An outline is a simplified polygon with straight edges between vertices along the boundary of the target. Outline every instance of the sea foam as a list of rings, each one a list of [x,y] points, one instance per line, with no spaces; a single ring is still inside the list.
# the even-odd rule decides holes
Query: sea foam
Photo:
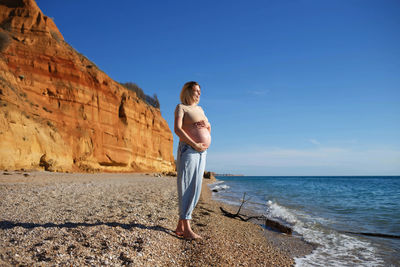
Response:
[[[292,225],[293,230],[306,241],[318,245],[316,249],[310,254],[304,257],[299,258],[295,258],[296,266],[335,266],[339,267],[348,266],[383,266],[383,260],[376,256],[375,249],[368,241],[355,237],[340,233],[334,230],[325,228],[320,224],[327,219],[319,218],[313,218],[305,214],[300,213],[290,209],[270,200],[267,203],[267,216],[273,219],[282,220]]]

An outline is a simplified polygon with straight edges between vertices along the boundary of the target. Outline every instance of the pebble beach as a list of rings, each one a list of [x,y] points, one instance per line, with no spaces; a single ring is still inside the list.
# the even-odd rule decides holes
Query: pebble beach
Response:
[[[211,193],[207,186],[208,179],[204,180],[201,198],[193,214],[192,227],[194,231],[202,236],[201,240],[185,240],[173,234],[178,217],[176,177],[162,176],[152,174],[112,173],[101,173],[95,174],[12,171],[14,172],[1,171],[0,179],[0,266],[238,266],[294,266],[294,258],[310,253],[313,247],[297,238],[267,230],[256,223],[242,221],[223,216],[219,207],[235,212],[236,208],[212,200]]]

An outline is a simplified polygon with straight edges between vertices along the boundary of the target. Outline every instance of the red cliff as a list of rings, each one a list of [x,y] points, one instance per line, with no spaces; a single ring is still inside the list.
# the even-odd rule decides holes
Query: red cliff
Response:
[[[126,89],[109,77],[90,61],[67,44],[52,20],[44,15],[33,0],[0,0],[0,169],[35,169],[44,168],[56,171],[137,171],[156,172],[171,171],[175,168],[172,151],[173,136],[166,122],[162,117],[159,110],[148,105],[138,98],[135,93]]]

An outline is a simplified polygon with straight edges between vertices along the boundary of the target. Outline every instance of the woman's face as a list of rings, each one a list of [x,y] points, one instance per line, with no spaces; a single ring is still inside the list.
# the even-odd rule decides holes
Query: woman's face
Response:
[[[199,86],[200,85],[195,85],[192,90],[193,90],[193,99],[195,103],[199,103],[200,100],[201,90]]]

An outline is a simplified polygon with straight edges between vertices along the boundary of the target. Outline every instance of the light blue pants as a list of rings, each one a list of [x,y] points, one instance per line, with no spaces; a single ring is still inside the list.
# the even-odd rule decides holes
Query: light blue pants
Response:
[[[192,219],[192,213],[199,199],[202,186],[202,180],[205,168],[207,151],[199,152],[184,142],[180,142],[178,147],[177,160],[177,186],[179,206],[179,219]]]

